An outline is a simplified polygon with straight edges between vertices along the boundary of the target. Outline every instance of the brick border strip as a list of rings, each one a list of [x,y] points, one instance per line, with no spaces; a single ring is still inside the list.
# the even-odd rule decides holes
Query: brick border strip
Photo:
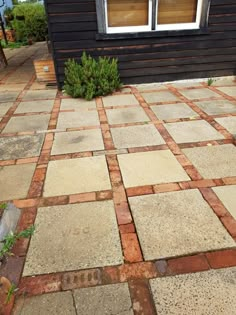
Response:
[[[84,270],[60,272],[52,274],[37,275],[24,277],[21,279],[19,289],[18,295],[25,294],[32,296],[45,293],[71,290],[101,285],[106,285],[130,281],[141,280],[145,281],[151,279],[161,277],[173,276],[177,275],[204,271],[212,269],[227,268],[236,266],[236,248],[200,253],[192,255],[152,261],[139,262],[135,263],[89,269]]]
[[[121,244],[125,262],[138,262],[143,261],[143,257],[141,247],[139,243],[138,236],[135,229],[131,212],[129,206],[118,161],[117,158],[117,152],[113,152],[115,153],[111,155],[106,155],[106,159],[108,167],[113,193],[113,199],[116,215],[118,226],[119,227]],[[109,125],[105,109],[103,105],[103,102],[101,97],[96,98],[96,102],[100,120],[103,139],[106,150],[114,150],[115,148],[111,134]],[[128,229],[130,233],[126,233],[126,225],[130,225],[131,224],[132,228],[132,232]],[[128,250],[128,248],[132,248],[132,251]]]

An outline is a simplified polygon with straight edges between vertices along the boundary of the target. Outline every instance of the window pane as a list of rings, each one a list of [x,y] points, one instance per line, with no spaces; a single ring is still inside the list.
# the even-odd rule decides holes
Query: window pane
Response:
[[[111,27],[134,26],[137,26],[148,25],[148,0],[107,0],[108,14],[108,26]]]
[[[158,15],[157,13],[158,24],[166,24],[187,23],[191,23],[196,21],[196,17],[197,5],[198,0],[159,0],[158,3]]]

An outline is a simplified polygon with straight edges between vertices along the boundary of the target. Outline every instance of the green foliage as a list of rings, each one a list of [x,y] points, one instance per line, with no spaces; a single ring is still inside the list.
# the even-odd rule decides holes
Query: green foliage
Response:
[[[29,228],[18,233],[11,233],[6,236],[5,237],[2,242],[3,244],[3,245],[0,251],[0,259],[2,259],[5,255],[9,254],[13,246],[18,239],[23,238],[28,238],[33,234],[35,230],[35,226],[34,226],[29,227]]]
[[[210,86],[214,83],[214,79],[212,78],[208,78],[208,79],[207,83],[209,87]]]
[[[22,42],[26,41],[30,39],[37,41],[45,40],[47,33],[47,24],[45,10],[43,5],[35,3],[26,3],[20,4],[15,6],[13,10],[14,17],[14,21],[12,21],[12,25],[16,32],[17,41],[22,41]],[[24,17],[24,20],[20,20],[16,17]]]
[[[5,40],[1,40],[1,46],[4,48],[8,48],[13,49],[22,47],[23,46],[28,44],[25,42],[8,42],[8,44],[6,44]]]
[[[14,293],[17,289],[16,285],[15,285],[13,282],[8,290],[6,299],[5,303],[8,304],[10,301]]]
[[[7,204],[5,203],[1,203],[0,206],[0,210],[5,210],[7,208]]]
[[[117,59],[111,59],[107,57],[100,57],[96,60],[90,56],[83,53],[81,60],[81,64],[78,64],[74,59],[69,59],[65,64],[65,76],[64,89],[67,94],[71,96],[76,98],[81,97],[90,100],[97,96],[102,96],[107,95],[118,89],[122,87],[120,80],[118,70]]]

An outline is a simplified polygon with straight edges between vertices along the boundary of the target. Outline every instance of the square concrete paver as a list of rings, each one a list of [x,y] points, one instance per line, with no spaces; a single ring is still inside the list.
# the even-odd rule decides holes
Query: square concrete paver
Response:
[[[235,243],[205,200],[197,189],[189,190],[165,193],[161,193],[156,195],[141,196],[129,198],[129,201],[134,219],[135,224],[143,253],[146,260],[160,259],[164,258],[191,254],[193,253],[218,249],[231,247],[235,246]]]
[[[166,89],[167,91],[167,87],[164,84],[160,83],[150,83],[146,84],[138,84],[133,86],[139,91],[143,92],[144,91],[155,90]]]
[[[74,131],[70,132],[56,133],[55,136],[53,145],[52,149],[52,153],[53,155],[60,154],[89,151],[104,150],[104,146],[103,141],[102,134],[100,129],[91,129],[93,130]]]
[[[46,178],[44,189],[44,196],[55,196],[89,192],[96,191],[111,189],[108,171],[105,156],[97,156],[95,157],[90,157],[74,159],[63,160],[53,161],[49,162]]]
[[[115,95],[103,97],[103,103],[105,107],[117,106],[134,105],[139,105],[139,103],[135,96],[130,94],[125,94],[127,95]]]
[[[209,115],[215,115],[229,113],[235,113],[236,111],[236,105],[227,100],[223,99],[225,100],[217,100],[207,101],[195,102],[196,105],[205,112]]]
[[[89,126],[95,126],[99,125],[99,120],[98,113],[95,111],[77,111],[75,112],[61,112],[59,115],[57,126],[58,129],[76,128],[80,127]]]
[[[129,291],[128,284],[126,283],[120,283],[111,285],[101,286],[90,288],[85,288],[74,291],[74,295],[76,308],[79,315],[90,315],[94,314],[99,315],[111,315],[115,314],[126,315],[133,315],[132,304]]]
[[[16,159],[23,158],[38,156],[40,155],[40,151],[43,143],[44,137],[43,133],[38,135],[29,135],[13,137],[4,137],[0,138],[0,160],[12,160]]]
[[[161,92],[156,92],[142,93],[142,95],[146,102],[149,103],[166,102],[177,101],[181,100],[179,98],[169,91],[159,91]]]
[[[33,100],[50,99],[54,99],[56,97],[57,91],[58,90],[53,89],[51,90],[33,90],[27,91],[23,98],[23,100]]]
[[[30,275],[50,273],[71,270],[85,269],[90,268],[121,264],[123,261],[119,235],[114,206],[112,201],[102,201],[98,202],[93,202],[68,205],[47,207],[38,209],[35,225],[36,225],[36,230],[31,240],[29,249],[27,255],[23,275]]]
[[[17,98],[20,93],[19,91],[4,91],[0,93],[0,102],[14,102]]]
[[[197,89],[181,90],[180,92],[182,95],[189,99],[199,99],[203,98],[220,97],[218,98],[222,97],[218,94],[214,92],[207,88],[199,88],[201,89]]]
[[[162,183],[175,182],[189,180],[188,176],[185,172],[182,167],[177,161],[172,153],[168,150],[161,151],[157,151],[136,153],[122,155],[118,155],[118,159],[124,181],[125,187],[133,187],[146,185],[150,185]]]
[[[235,219],[236,221],[236,185],[229,185],[231,186],[214,187],[212,188],[216,194],[219,198],[226,208]]]
[[[236,138],[236,116],[233,116],[229,117],[225,117],[219,118],[215,118],[216,121],[225,128]]]
[[[68,291],[69,292],[62,292],[46,294],[36,296],[32,297],[23,297],[17,300],[13,313],[13,315],[44,315],[48,314],[53,315],[76,315],[76,312],[74,306],[72,293]]]
[[[10,103],[11,102],[7,103],[0,103],[0,117],[5,115],[10,108],[13,104],[14,103]]]
[[[217,87],[217,89],[226,94],[233,97],[236,97],[236,85],[228,87]]]
[[[53,108],[54,100],[45,100],[41,101],[33,101],[21,102],[17,108],[15,112],[16,113],[21,113],[40,112],[51,112],[52,108]]]
[[[20,91],[24,89],[26,85],[26,83],[22,83],[24,84],[1,84],[0,87],[0,92],[11,91]]]
[[[236,86],[235,77],[219,77],[221,78],[214,79],[214,81],[212,85],[213,86]]]
[[[235,283],[236,273],[236,267],[232,268],[213,270],[197,273],[181,275],[170,277],[151,279],[150,282],[156,308],[158,315],[174,314],[179,315],[226,315],[236,315],[236,287]]]
[[[87,101],[83,99],[63,99],[62,98],[61,105],[60,109],[63,110],[75,110],[75,111],[79,110],[96,109],[96,102],[95,100]]]
[[[182,149],[184,153],[193,164],[204,178],[213,179],[228,177],[232,176],[236,176],[236,165],[235,161],[236,157],[236,147],[231,144],[225,144],[227,145],[201,147]]]
[[[106,110],[106,112],[109,124],[123,124],[128,123],[145,122],[150,121],[150,120],[144,111],[141,107],[133,108],[116,109]]]
[[[141,147],[148,146],[165,144],[165,142],[155,127],[156,126],[150,125],[141,125],[139,126],[133,126],[117,128],[111,128],[111,132],[114,143],[116,148],[120,149],[121,148],[126,148]]]
[[[185,81],[187,82],[180,82],[172,83],[171,85],[176,88],[179,89],[177,88],[185,89],[193,87],[202,87],[202,86],[201,82]]]
[[[181,122],[173,123],[168,123],[164,125],[170,134],[177,143],[186,143],[202,141],[208,141],[213,140],[224,139],[224,136],[217,131],[209,124],[206,121],[202,120],[198,120],[196,121]]]
[[[157,118],[164,120],[182,118],[184,118],[195,117],[199,115],[191,109],[187,104],[183,103],[178,103],[180,104],[173,104],[163,105],[151,106],[152,111],[156,114]]]
[[[0,167],[0,200],[9,200],[21,198],[26,198],[31,182],[34,172],[36,166],[35,162],[30,164],[23,164],[15,165]]]
[[[39,115],[12,117],[4,129],[2,133],[13,133],[30,131],[34,131],[47,130],[50,118],[50,117],[49,113],[47,116],[47,114],[45,115]]]

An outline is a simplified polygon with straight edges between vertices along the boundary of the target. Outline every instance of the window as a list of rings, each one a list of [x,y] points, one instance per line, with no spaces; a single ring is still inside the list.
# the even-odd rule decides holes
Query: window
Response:
[[[202,24],[206,25],[208,14],[210,0],[97,0],[97,11],[99,31],[101,33],[130,33],[135,32],[158,31],[180,30],[195,29],[199,29]]]

